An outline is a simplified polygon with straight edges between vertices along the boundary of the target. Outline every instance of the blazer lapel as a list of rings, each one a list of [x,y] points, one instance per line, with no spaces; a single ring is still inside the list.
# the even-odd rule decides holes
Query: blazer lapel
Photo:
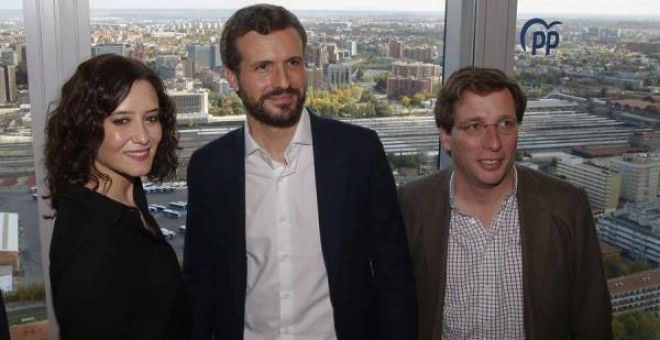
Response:
[[[247,270],[245,222],[246,211],[245,200],[245,148],[244,127],[236,131],[233,152],[228,152],[225,157],[218,160],[227,172],[218,174],[225,182],[221,184],[227,189],[222,192],[229,195],[221,200],[227,204],[223,207],[219,207],[224,213],[226,225],[229,229],[227,231],[226,248],[230,250],[229,255],[230,268],[232,281],[231,287],[234,298],[236,315],[243,319],[245,304]]]
[[[550,237],[552,217],[548,208],[548,199],[543,197],[542,189],[537,182],[528,176],[527,169],[518,166],[518,198],[519,220],[521,231],[521,236],[523,263],[523,282],[525,326],[528,335],[533,333],[533,318],[529,317],[533,313],[532,306],[532,299],[543,292],[545,279],[545,267]]]
[[[333,146],[335,144],[333,134],[327,129],[323,120],[310,113],[310,120],[312,133],[317,200],[322,251],[331,291],[337,281],[338,265],[340,261],[341,248],[341,228],[345,210],[343,205],[347,204],[345,197],[347,193],[345,183],[349,183],[348,174],[348,166],[339,152]]]
[[[428,227],[424,235],[424,246],[426,258],[428,277],[424,278],[429,288],[427,291],[436,294],[430,297],[436,306],[434,310],[435,314],[434,320],[443,320],[444,300],[446,285],[447,263],[448,250],[449,230],[451,215],[451,209],[449,195],[449,180],[451,172],[451,168],[442,172],[437,176],[435,181],[429,186],[429,193],[428,197],[420,198],[420,202],[426,202],[427,211],[422,214],[425,218],[422,224]],[[442,332],[442,322],[436,322],[433,328],[433,339],[440,339]]]

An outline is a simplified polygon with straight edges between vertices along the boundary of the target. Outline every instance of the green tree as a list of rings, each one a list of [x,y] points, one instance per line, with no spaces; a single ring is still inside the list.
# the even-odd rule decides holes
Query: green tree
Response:
[[[364,81],[364,71],[362,69],[358,69],[356,73],[356,77],[357,81],[361,81],[360,82]]]
[[[651,269],[651,267],[649,263],[642,259],[638,258],[628,265],[628,274],[632,274],[638,272],[647,270]]]
[[[657,340],[660,333],[660,318],[651,313],[638,310],[636,310],[613,316],[614,317],[612,325],[614,332],[618,332],[622,338],[617,337],[614,339],[621,340]]]
[[[625,326],[621,321],[615,318],[612,322],[612,329],[613,331],[614,339],[619,340],[623,340],[628,339],[628,337]]]
[[[365,103],[363,102],[375,101],[376,99],[373,93],[369,91],[362,91],[359,101],[360,102]]]
[[[392,110],[390,106],[386,103],[380,102],[376,102],[374,106],[375,114],[378,117],[388,117],[392,115]]]
[[[4,292],[4,298],[5,302],[30,301],[37,301],[45,299],[45,288],[43,283],[38,282],[36,283],[31,283],[19,284],[15,286],[13,292]]]
[[[415,93],[411,99],[411,103],[412,105],[417,106],[421,105],[422,102],[426,100],[430,97],[430,94],[428,93]]]
[[[380,93],[386,93],[387,91],[387,78],[379,77],[378,76],[375,80],[374,90]]]
[[[625,265],[622,261],[620,256],[617,252],[617,254],[613,254],[603,257],[603,264],[607,278],[613,278],[622,276],[627,274],[628,271]]]

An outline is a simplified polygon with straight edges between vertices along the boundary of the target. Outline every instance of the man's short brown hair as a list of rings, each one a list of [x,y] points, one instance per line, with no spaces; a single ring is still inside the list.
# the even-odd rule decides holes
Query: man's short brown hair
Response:
[[[454,72],[438,92],[437,101],[434,110],[437,128],[443,128],[447,133],[451,133],[454,123],[454,119],[453,115],[457,104],[461,101],[462,97],[466,91],[481,95],[485,95],[505,89],[508,89],[512,95],[516,112],[517,121],[521,124],[526,107],[527,99],[517,82],[500,70],[491,68],[470,67],[466,67]]]

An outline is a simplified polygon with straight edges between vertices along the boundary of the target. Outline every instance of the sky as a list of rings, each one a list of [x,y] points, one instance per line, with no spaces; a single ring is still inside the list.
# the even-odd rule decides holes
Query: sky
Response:
[[[136,0],[89,0],[91,9],[142,9],[146,8],[187,9],[230,9],[239,8],[253,3],[268,2],[279,4],[293,10],[349,10],[382,11],[429,11],[438,12],[444,10],[444,0],[332,0],[328,1],[300,0]],[[660,0],[518,0],[519,12],[536,13],[581,14],[614,15],[633,15],[660,16]],[[22,0],[0,0],[0,9],[22,9]]]

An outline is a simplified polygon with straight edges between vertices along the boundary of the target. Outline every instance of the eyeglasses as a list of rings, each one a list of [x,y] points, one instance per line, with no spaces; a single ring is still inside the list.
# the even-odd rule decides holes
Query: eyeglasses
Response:
[[[490,124],[486,124],[482,122],[474,122],[464,125],[460,125],[454,126],[458,129],[464,131],[466,135],[473,137],[479,137],[483,135],[487,129],[487,128],[491,126],[495,127],[496,131],[504,135],[508,135],[512,134],[517,131],[518,123],[515,119],[503,119],[496,123]]]

